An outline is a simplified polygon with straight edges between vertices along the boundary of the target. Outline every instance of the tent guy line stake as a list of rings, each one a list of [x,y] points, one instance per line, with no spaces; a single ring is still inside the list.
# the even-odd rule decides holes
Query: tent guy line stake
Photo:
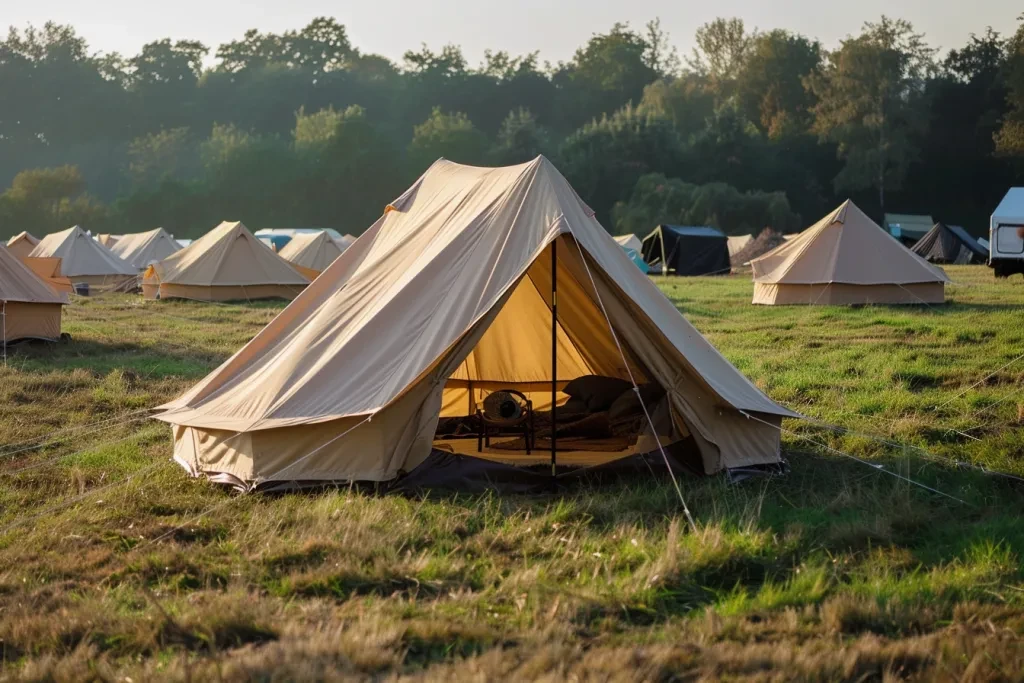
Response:
[[[961,397],[972,389],[980,385],[998,373],[1022,359],[1024,359],[1024,352],[1022,354],[1008,362],[980,380],[971,385],[953,397],[933,408],[932,410],[936,411]]]
[[[1024,478],[1013,474],[989,469],[985,466],[967,461],[954,460],[940,456],[920,447],[910,444],[905,444],[887,439],[880,436],[854,430],[839,425],[835,425],[804,415],[804,419],[811,423],[834,432],[847,434],[868,439],[895,448],[912,450],[925,456],[928,460],[944,466],[952,465],[958,467],[965,467],[977,470],[986,474],[1000,476],[1014,480],[1024,482]]]
[[[888,474],[900,480],[905,481],[926,490],[940,495],[965,505],[972,506],[968,502],[888,469],[884,465],[872,463],[832,447],[808,437],[761,419],[744,410],[738,411],[749,419],[756,421],[780,431],[801,439],[878,471]]]
[[[140,419],[144,416],[139,414],[149,412],[150,409],[146,408],[119,416],[54,432],[48,435],[42,436],[6,446],[5,448],[14,448],[15,450],[0,451],[0,459],[61,442],[72,433],[84,430],[88,430],[78,436],[80,437],[106,429],[117,427]],[[101,429],[98,425],[104,425]]]
[[[668,471],[678,497],[682,505],[684,514],[692,531],[696,534],[698,530],[684,497],[679,483],[675,475],[647,407],[644,402],[630,367],[599,292],[594,278],[579,241],[573,236],[573,241],[575,242],[585,269],[591,282],[596,297],[611,334],[616,345],[644,413],[652,434],[655,439]]]

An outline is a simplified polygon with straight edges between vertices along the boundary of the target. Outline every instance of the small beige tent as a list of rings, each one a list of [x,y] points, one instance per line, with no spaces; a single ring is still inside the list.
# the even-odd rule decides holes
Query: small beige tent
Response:
[[[269,247],[253,236],[241,222],[223,222],[208,233],[185,248],[157,263],[151,265],[145,272],[142,283],[144,296],[151,299],[180,298],[205,301],[250,300],[274,298],[292,299],[308,285],[309,281]]]
[[[749,234],[748,235],[734,236],[728,236],[727,241],[727,247],[730,258],[734,257],[746,247],[750,243],[754,236]]]
[[[11,254],[18,258],[22,258],[28,256],[39,242],[39,240],[29,233],[24,231],[9,239],[7,243],[7,247]]]
[[[500,389],[512,389],[532,398],[534,411],[550,410],[552,395],[561,404],[568,400],[569,380],[595,375],[632,387],[631,380],[661,391],[650,407],[655,432],[640,412],[634,431],[596,448],[551,438],[550,448],[561,464],[593,465],[678,445],[703,472],[780,462],[780,419],[797,415],[773,402],[724,358],[631,261],[551,163],[541,156],[530,163],[502,168],[471,167],[440,160],[386,209],[384,215],[246,346],[181,397],[163,406],[157,418],[172,425],[175,459],[191,472],[249,488],[327,481],[389,481],[415,469],[443,448],[465,455],[460,461],[526,465],[549,459],[509,441],[504,450],[484,451],[477,441],[442,441],[438,418],[470,416]],[[631,387],[617,398],[638,401]]]
[[[84,283],[94,287],[110,288],[114,289],[123,287],[134,282],[137,273],[132,267],[95,240],[79,227],[75,226],[64,231],[45,236],[29,255],[33,257],[56,257],[61,259],[61,274],[76,284]]]
[[[278,253],[280,257],[288,261],[301,273],[310,279],[314,279],[332,263],[344,250],[325,230],[312,233],[297,233],[292,238]]]
[[[152,263],[158,262],[180,250],[181,247],[173,237],[161,228],[145,232],[121,235],[111,249],[114,253],[137,269],[142,271]]]
[[[0,245],[0,341],[5,344],[19,339],[42,339],[55,340],[60,338],[62,306],[68,302],[66,296],[53,290],[5,247]]]
[[[930,304],[944,302],[944,285],[948,280],[944,272],[910,251],[876,224],[853,203],[848,200],[813,226],[764,255],[751,261],[755,286],[753,304],[811,304],[834,305],[884,304]]]
[[[123,236],[111,234],[100,234],[95,238],[100,244],[108,248],[113,249],[113,248]]]

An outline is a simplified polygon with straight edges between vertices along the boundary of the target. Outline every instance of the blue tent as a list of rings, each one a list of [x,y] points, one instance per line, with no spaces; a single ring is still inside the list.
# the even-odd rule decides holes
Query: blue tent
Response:
[[[648,274],[652,271],[649,266],[644,260],[642,254],[642,242],[634,235],[628,235],[615,236],[615,239],[634,263],[643,273]]]

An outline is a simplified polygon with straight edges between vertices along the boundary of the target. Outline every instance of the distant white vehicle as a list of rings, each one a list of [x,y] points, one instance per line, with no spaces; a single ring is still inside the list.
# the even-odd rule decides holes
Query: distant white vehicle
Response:
[[[995,277],[1006,277],[1018,273],[1024,274],[1024,187],[1014,187],[1009,190],[994,212],[991,217],[989,239],[989,265],[994,271]]]

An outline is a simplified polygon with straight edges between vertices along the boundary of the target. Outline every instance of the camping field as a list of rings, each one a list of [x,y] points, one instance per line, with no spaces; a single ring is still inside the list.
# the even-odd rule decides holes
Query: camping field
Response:
[[[1024,481],[984,471],[1024,476],[1024,281],[995,282],[988,268],[949,267],[948,305],[912,307],[752,307],[750,276],[658,280],[659,286],[734,364],[773,398],[816,421],[787,420],[782,444],[791,468],[786,476],[728,484],[723,477],[682,477],[682,489],[699,528],[689,530],[670,482],[652,479],[544,496],[378,496],[356,491],[240,496],[187,476],[170,458],[170,428],[145,418],[144,410],[179,394],[254,335],[284,304],[223,305],[145,301],[123,294],[76,300],[64,313],[69,342],[12,348],[0,373],[0,680],[172,680],[424,679],[671,680],[731,679],[802,680],[1019,680],[1024,664]]]

